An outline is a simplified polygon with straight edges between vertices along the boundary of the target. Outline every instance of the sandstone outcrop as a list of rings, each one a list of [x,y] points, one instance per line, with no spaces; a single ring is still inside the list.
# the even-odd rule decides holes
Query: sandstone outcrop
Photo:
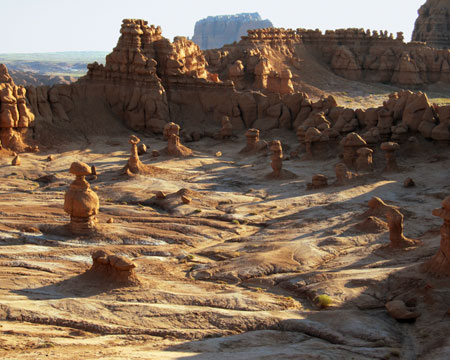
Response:
[[[215,16],[210,16],[204,19],[197,21],[195,25],[194,34],[192,40],[199,45],[201,49],[210,49],[219,48],[226,44],[230,44],[236,41],[239,41],[242,36],[246,35],[248,29],[252,29],[265,28],[273,26],[270,20],[267,19],[263,20],[258,13],[240,13],[242,14]]]
[[[70,221],[69,228],[72,233],[82,235],[91,233],[95,229],[97,221],[96,216],[99,210],[99,200],[97,194],[90,189],[90,185],[85,179],[85,177],[91,174],[91,168],[86,164],[82,162],[72,162],[69,172],[76,176],[76,177],[65,194],[64,203],[64,211],[70,215]]]
[[[348,170],[348,169],[345,163],[339,163],[335,166],[336,184],[340,185],[344,185],[348,183],[354,176],[354,174]]]
[[[278,178],[281,176],[282,167],[283,153],[281,142],[278,140],[273,140],[270,144],[269,148],[272,153],[271,156],[271,166],[273,170],[271,177]]]
[[[356,164],[356,169],[359,171],[372,171],[373,169],[373,156],[372,158],[373,151],[372,149],[365,147],[361,147],[363,148],[359,148],[356,152],[357,154],[357,158],[355,162]]]
[[[385,306],[390,316],[397,320],[402,321],[409,321],[414,320],[421,315],[420,314],[420,313],[414,310],[413,308],[407,307],[405,303],[401,300],[394,300],[386,303]]]
[[[397,143],[393,142],[385,142],[380,145],[381,150],[383,150],[385,154],[386,164],[384,171],[391,172],[399,171],[398,170],[398,168],[396,160],[395,151],[397,151],[400,147]]]
[[[252,128],[247,130],[245,134],[246,138],[246,146],[242,149],[241,149],[240,153],[253,153],[266,149],[268,146],[267,142],[259,139],[260,130]]]
[[[97,280],[100,280],[109,286],[119,285],[120,286],[131,286],[138,285],[141,283],[135,272],[136,265],[134,262],[123,256],[115,255],[109,251],[105,250],[97,250],[92,254],[93,266],[86,272]]]
[[[328,179],[325,175],[321,174],[316,174],[312,176],[312,182],[307,184],[307,188],[308,190],[319,189],[324,188],[328,186]]]
[[[390,240],[390,247],[395,248],[403,248],[417,245],[419,241],[406,238],[403,233],[403,216],[396,208],[391,208],[386,211],[386,215],[387,223],[389,228]]]
[[[140,140],[136,135],[131,135],[129,139],[129,143],[131,144],[131,155],[127,163],[121,171],[122,174],[126,174],[132,176],[135,174],[141,174],[154,175],[162,170],[158,168],[153,166],[143,164],[140,160],[138,152],[138,145]]]
[[[445,49],[450,49],[450,3],[445,0],[427,0],[425,4],[418,10],[419,17],[417,18],[412,36],[412,41],[424,42],[431,47]]]
[[[440,230],[441,238],[440,247],[436,255],[433,256],[425,265],[426,271],[438,276],[450,276],[450,197],[446,197],[442,203],[442,207],[437,209],[433,210],[433,215],[440,217],[444,220],[444,224],[442,225]]]
[[[0,64],[0,140],[3,147],[19,152],[32,149],[26,143],[29,128],[34,127],[35,116],[31,110],[26,95],[26,89],[22,86],[16,86],[12,78],[11,78],[5,65]]]
[[[356,133],[353,132],[349,134],[344,138],[343,138],[340,144],[343,150],[342,153],[343,161],[346,166],[350,168],[354,168],[358,157],[358,153],[357,153],[359,149],[367,147],[366,141],[360,136]]]
[[[192,150],[181,144],[179,135],[180,131],[180,125],[171,122],[165,125],[164,132],[164,136],[168,141],[167,152],[170,156],[181,157],[192,155]]]

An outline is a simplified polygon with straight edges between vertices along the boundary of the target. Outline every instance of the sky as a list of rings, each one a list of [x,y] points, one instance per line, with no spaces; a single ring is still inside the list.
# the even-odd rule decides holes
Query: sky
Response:
[[[219,1],[211,0],[77,0],[0,0],[0,7],[2,14],[0,38],[0,53],[17,53],[79,51],[111,51],[117,42],[122,18],[135,18],[148,20],[149,24],[161,25],[164,36],[172,40],[177,35],[192,37],[196,21],[209,16],[234,14],[244,12],[259,12],[262,18],[271,20],[275,27],[294,28],[318,28],[322,30],[353,27],[376,30],[387,30],[395,35],[399,31],[404,31],[406,41],[410,40],[418,9],[426,0],[289,0],[223,0]]]

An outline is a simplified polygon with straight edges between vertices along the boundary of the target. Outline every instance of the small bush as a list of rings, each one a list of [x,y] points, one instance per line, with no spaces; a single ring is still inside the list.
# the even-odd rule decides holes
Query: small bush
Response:
[[[316,296],[316,298],[314,300],[318,307],[322,309],[329,307],[332,303],[333,302],[330,296],[323,294]]]

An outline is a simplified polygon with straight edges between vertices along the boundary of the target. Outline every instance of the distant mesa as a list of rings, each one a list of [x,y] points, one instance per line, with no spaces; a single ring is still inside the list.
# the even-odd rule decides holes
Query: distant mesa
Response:
[[[427,0],[425,4],[418,10],[419,16],[416,21],[412,37],[413,42],[414,41],[426,42],[431,47],[442,49],[450,49],[450,1],[446,0]]]
[[[207,18],[197,21],[195,25],[193,40],[202,50],[219,48],[226,44],[230,44],[241,39],[241,36],[245,36],[247,34],[247,30],[252,29],[270,28],[274,26],[271,21],[267,19],[263,20],[258,12],[253,13],[243,13],[232,15],[208,16]]]

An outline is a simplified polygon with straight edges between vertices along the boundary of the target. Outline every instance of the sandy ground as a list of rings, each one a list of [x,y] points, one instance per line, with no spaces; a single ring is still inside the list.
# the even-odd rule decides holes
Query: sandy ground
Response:
[[[171,170],[160,178],[139,175],[131,178],[119,174],[129,155],[128,137],[114,138],[99,137],[89,144],[75,143],[63,149],[21,156],[22,166],[10,166],[11,157],[0,158],[0,358],[8,359],[448,359],[450,351],[450,280],[432,278],[421,271],[420,265],[431,257],[439,248],[441,219],[430,214],[450,192],[448,147],[422,143],[405,147],[399,154],[400,173],[383,174],[384,160],[380,151],[375,153],[376,172],[360,177],[347,186],[333,186],[317,191],[306,190],[306,184],[316,172],[327,175],[331,184],[334,180],[334,166],[339,160],[335,155],[323,160],[291,159],[284,161],[284,168],[298,175],[294,180],[268,180],[271,158],[264,153],[247,157],[238,154],[245,142],[242,134],[237,138],[223,143],[212,139],[186,144],[194,150],[195,156],[183,159],[141,157],[142,162]],[[73,179],[67,169],[76,159],[96,166],[99,176],[90,184],[100,197],[99,231],[92,237],[77,237],[66,234],[65,225],[69,220],[63,209],[64,193]],[[405,235],[423,242],[420,246],[404,251],[387,249],[389,232],[372,233],[360,232],[353,227],[363,220],[357,216],[367,210],[367,202],[375,195],[405,211]],[[138,265],[136,272],[143,283],[139,286],[118,288],[82,276],[91,264],[90,254],[97,249],[107,249],[130,258]],[[414,305],[421,314],[415,323],[400,323],[388,316],[383,304],[398,297]],[[298,146],[294,134],[277,130],[263,135],[268,140],[280,138],[287,155]],[[155,193],[160,190],[172,195],[183,188],[190,190],[191,204],[183,204],[179,196],[170,195],[166,200],[156,200]],[[334,301],[329,308],[321,310],[312,301],[318,294],[328,294]],[[164,143],[159,140],[143,138],[150,149],[163,149]],[[401,185],[408,176],[415,180],[416,188],[405,188]],[[46,175],[52,176],[48,183],[36,180]],[[54,154],[54,161],[46,161],[48,154]]]

